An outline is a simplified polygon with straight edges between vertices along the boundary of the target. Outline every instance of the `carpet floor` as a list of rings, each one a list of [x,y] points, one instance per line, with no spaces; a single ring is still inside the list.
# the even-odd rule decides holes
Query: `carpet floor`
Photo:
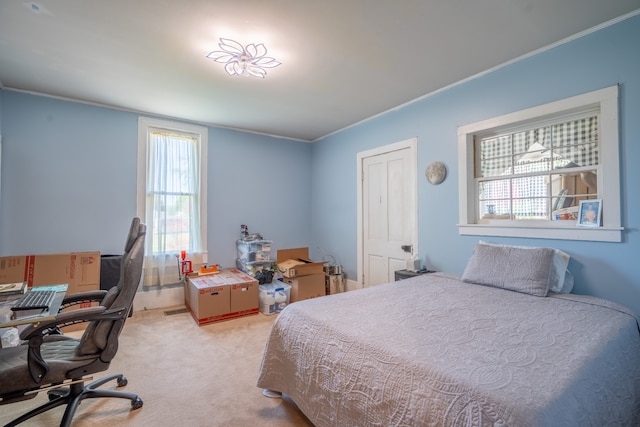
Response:
[[[94,380],[112,373],[123,373],[128,380],[128,384],[124,389],[138,394],[145,404],[141,409],[131,410],[130,401],[121,399],[87,399],[81,403],[74,418],[73,427],[132,426],[271,426],[313,426],[288,398],[272,399],[262,396],[262,390],[256,387],[257,375],[268,334],[276,317],[259,314],[199,327],[187,312],[178,307],[171,308],[135,312],[133,317],[129,318],[121,335],[118,352],[108,371],[94,375]],[[47,400],[46,393],[41,393],[36,399],[0,406],[0,426]],[[64,407],[59,407],[22,424],[26,426],[57,426],[62,418]],[[116,388],[114,381],[106,384],[101,388]],[[69,335],[78,336],[82,332],[73,332]]]

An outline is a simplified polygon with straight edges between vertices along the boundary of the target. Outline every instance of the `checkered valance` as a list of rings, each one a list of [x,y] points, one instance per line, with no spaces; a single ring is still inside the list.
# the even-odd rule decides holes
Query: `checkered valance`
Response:
[[[480,177],[500,176],[550,170],[570,166],[595,166],[599,164],[598,124],[598,115],[566,122],[483,139],[480,142],[480,156],[481,160]]]

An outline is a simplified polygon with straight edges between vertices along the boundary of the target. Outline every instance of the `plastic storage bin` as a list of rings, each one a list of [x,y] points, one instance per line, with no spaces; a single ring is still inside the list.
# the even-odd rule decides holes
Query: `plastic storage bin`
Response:
[[[247,263],[267,261],[272,261],[272,246],[273,242],[270,240],[252,240],[240,239],[236,241],[237,249],[237,256],[240,261]]]
[[[256,261],[252,262],[242,261],[239,257],[236,261],[236,267],[240,270],[254,277],[255,277],[257,272],[261,270],[272,270],[275,263],[274,261]]]

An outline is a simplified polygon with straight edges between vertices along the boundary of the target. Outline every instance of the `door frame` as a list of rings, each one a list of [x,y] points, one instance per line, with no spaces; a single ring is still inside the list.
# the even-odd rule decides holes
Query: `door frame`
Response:
[[[414,191],[415,209],[412,220],[413,240],[414,253],[419,255],[418,238],[418,188],[417,153],[417,136],[413,138],[394,143],[357,153],[357,172],[356,176],[357,182],[357,282],[360,287],[364,287],[363,274],[364,255],[363,228],[363,165],[364,159],[375,156],[409,148],[409,162],[414,171]]]

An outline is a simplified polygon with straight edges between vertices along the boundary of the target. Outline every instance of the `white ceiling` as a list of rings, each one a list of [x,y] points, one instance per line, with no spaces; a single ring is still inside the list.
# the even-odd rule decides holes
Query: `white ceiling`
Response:
[[[0,0],[0,80],[5,88],[28,91],[192,121],[303,140],[312,141],[497,66],[640,9],[640,0],[252,0]],[[226,75],[223,66],[206,57],[207,52],[217,50],[220,37],[234,39],[242,44],[265,43],[269,55],[283,62],[278,68],[268,69],[266,79]]]

